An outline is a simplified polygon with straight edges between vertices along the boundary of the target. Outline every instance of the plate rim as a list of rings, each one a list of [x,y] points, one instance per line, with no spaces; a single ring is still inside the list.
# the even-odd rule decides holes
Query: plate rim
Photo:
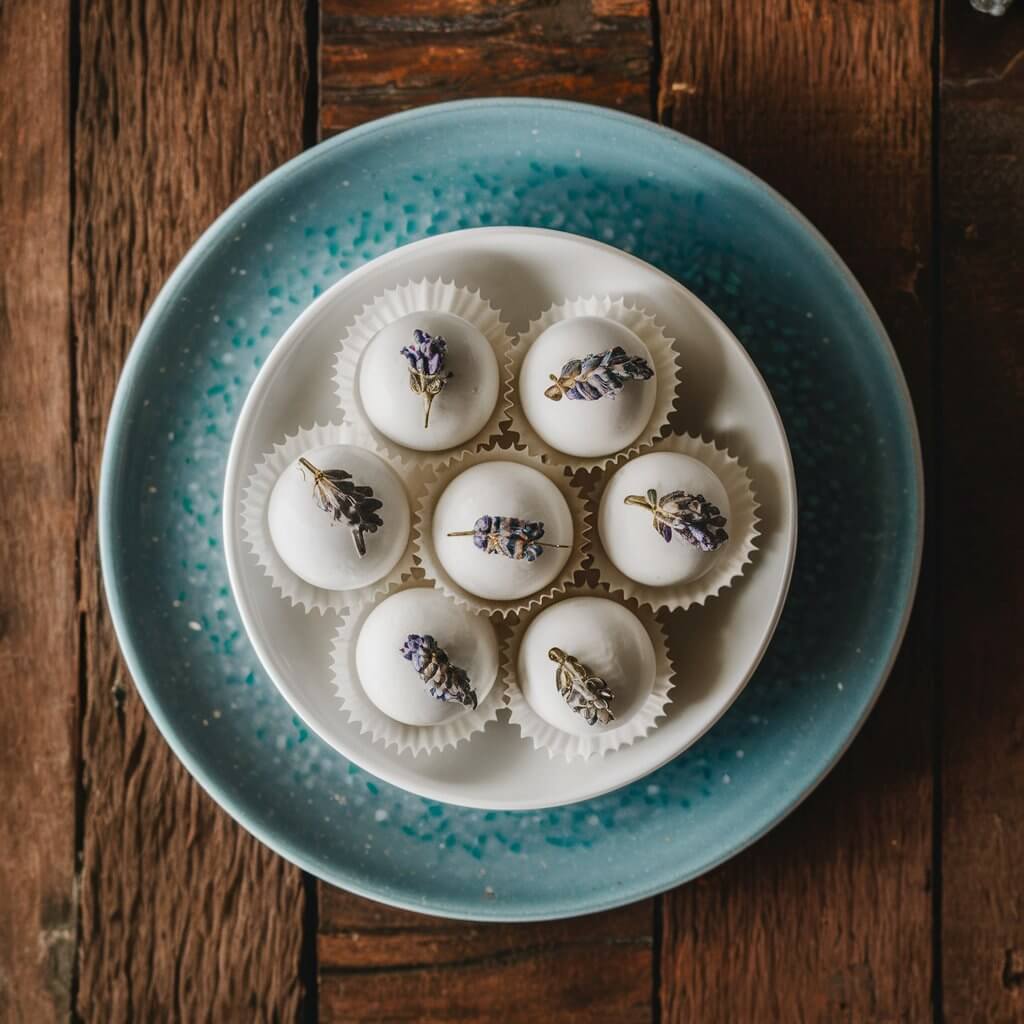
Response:
[[[413,795],[459,807],[488,811],[539,811],[597,799],[648,776],[695,745],[721,720],[745,689],[766,654],[781,617],[789,593],[798,543],[799,508],[794,465],[785,425],[767,383],[750,354],[724,321],[698,296],[679,281],[635,255],[598,240],[569,232],[528,226],[496,225],[462,229],[408,243],[367,262],[335,282],[301,312],[276,342],[249,389],[235,424],[224,474],[222,529],[226,565],[233,598],[246,632],[263,669],[288,705],[324,743],[366,772]],[[267,383],[277,364],[288,358],[340,291],[380,268],[382,264],[414,249],[429,249],[444,240],[472,235],[496,237],[504,234],[551,237],[600,250],[637,265],[687,296],[705,318],[713,322],[731,341],[762,389],[782,439],[784,451],[785,504],[790,517],[785,562],[781,581],[764,634],[743,676],[725,701],[684,746],[645,767],[639,775],[603,785],[587,795],[540,804],[507,800],[499,804],[457,802],[430,788],[412,789],[391,772],[364,765],[362,759],[342,750],[322,732],[295,686],[269,666],[269,651],[249,612],[249,602],[239,585],[242,575],[242,561],[246,556],[237,515],[228,511],[238,508],[240,492],[244,484],[241,435],[252,434],[259,407],[272,391]]]
[[[782,195],[749,170],[713,148],[679,132],[620,111],[572,101],[498,96],[433,104],[390,115],[346,131],[294,157],[251,186],[212,222],[185,254],[158,293],[136,335],[122,368],[107,424],[100,470],[98,539],[103,590],[122,655],[143,704],[173,752],[197,782],[232,818],[264,845],[310,874],[359,895],[394,907],[461,920],[519,922],[569,918],[616,908],[656,895],[709,872],[759,840],[793,812],[819,786],[850,747],[877,702],[902,647],[919,583],[924,541],[925,489],[920,436],[910,391],[890,337],[861,284],[815,225]],[[470,908],[454,903],[425,904],[367,885],[358,879],[318,863],[271,826],[255,823],[235,807],[231,794],[210,774],[173,727],[145,677],[118,586],[118,555],[112,512],[130,404],[143,358],[171,309],[175,291],[218,240],[225,227],[298,172],[350,142],[405,123],[462,110],[499,110],[506,108],[561,112],[601,118],[688,148],[725,167],[759,195],[781,209],[831,263],[873,328],[903,407],[914,468],[911,499],[915,510],[914,548],[900,619],[884,662],[877,671],[873,692],[843,741],[800,790],[759,827],[728,846],[698,868],[589,899],[566,908],[519,911],[512,905],[481,903]]]

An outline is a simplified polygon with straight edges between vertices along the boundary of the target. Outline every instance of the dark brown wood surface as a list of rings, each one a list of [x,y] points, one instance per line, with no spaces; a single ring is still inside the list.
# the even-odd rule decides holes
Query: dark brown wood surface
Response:
[[[67,348],[69,308],[67,253],[70,233],[68,17],[64,10],[39,11],[33,3],[0,4],[0,801],[0,1019],[27,1020],[56,1019],[68,1013],[74,953],[75,752],[78,636],[75,596],[74,471],[70,441],[71,383]]]
[[[321,1019],[346,1022],[407,1021],[441,1024],[448,1021],[493,1020],[528,1023],[588,1020],[626,1023],[650,1021],[653,971],[652,902],[648,901],[587,918],[525,925],[488,925],[438,919],[385,907],[322,885],[319,946]]]
[[[945,1011],[949,1021],[1004,1022],[1024,1020],[1024,653],[1020,632],[1024,614],[1024,541],[1012,509],[1022,489],[1024,378],[1024,16],[1022,9],[997,33],[955,5],[947,5],[941,88],[940,200],[942,325],[941,404],[942,414],[941,517],[943,680],[941,855],[942,859],[941,964]]]
[[[322,0],[321,123],[325,132],[337,132],[371,119],[414,106],[446,100],[495,95],[523,95],[584,100],[647,116],[651,111],[652,24],[648,0],[423,0],[414,4],[396,0]]]
[[[1019,640],[1022,546],[1013,497],[1019,488],[1024,300],[1024,9],[998,22],[970,11],[965,0],[783,0],[727,5],[710,0],[367,0],[144,4],[137,0],[47,5],[12,0],[0,6],[0,440],[4,470],[0,514],[0,786],[0,1020],[333,1020],[1024,1021],[1024,795],[1024,694]],[[822,788],[769,837],[704,879],[657,899],[591,918],[527,925],[471,925],[394,911],[313,882],[253,841],[189,780],[148,719],[120,662],[100,592],[95,539],[96,488],[104,422],[123,356],[155,292],[199,231],[247,185],[323,134],[426,102],[494,93],[570,97],[656,117],[735,156],[789,197],[821,227],[864,284],[892,335],[915,397],[931,472],[930,551],[917,610],[897,670],[861,736]]]

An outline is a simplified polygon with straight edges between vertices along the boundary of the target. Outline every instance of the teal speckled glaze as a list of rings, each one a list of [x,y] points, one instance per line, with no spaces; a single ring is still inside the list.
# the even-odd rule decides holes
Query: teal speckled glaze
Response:
[[[226,212],[189,253],[157,299],[131,353],[115,400],[104,456],[101,492],[101,547],[108,597],[119,638],[140,693],[176,753],[211,794],[262,841],[325,880],[384,902],[456,917],[520,920],[586,913],[635,900],[695,877],[752,842],[786,815],[826,773],[855,734],[884,682],[902,635],[916,582],[921,542],[922,488],[916,431],[904,383],[885,333],[854,280],[812,227],[762,183],[724,158],[684,137],[621,114],[560,102],[485,100],[430,107],[385,119],[326,142],[266,178]],[[264,357],[302,309],[346,272],[408,241],[455,229],[500,224],[554,228],[592,237],[636,254],[683,282],[720,315],[752,355],[773,393],[792,445],[800,500],[800,543],[790,595],[774,640],[753,680],[724,718],[691,751],[637,784],[590,802],[542,812],[487,812],[434,804],[372,779],[318,740],[290,710],[257,665],[230,596],[220,542],[223,475],[236,415]]]

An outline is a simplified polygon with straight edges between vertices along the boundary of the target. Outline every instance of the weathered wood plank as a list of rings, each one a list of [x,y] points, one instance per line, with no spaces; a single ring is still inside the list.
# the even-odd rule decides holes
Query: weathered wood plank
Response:
[[[792,819],[750,851],[698,883],[666,896],[661,968],[663,1013],[666,1020],[924,1020],[930,1017],[932,810],[930,722],[931,712],[926,600],[918,613],[896,671],[862,735],[834,774]],[[659,108],[662,120],[727,152],[781,190],[819,225],[864,284],[896,343],[925,423],[929,414],[928,365],[931,177],[930,173],[933,6],[928,0],[867,4],[846,0],[825,5],[809,0],[778,0],[752,5],[723,5],[712,0],[659,0],[662,49]]]
[[[412,5],[395,0],[325,0],[322,9],[321,65],[322,83],[321,123],[325,135],[413,106],[445,100],[494,95],[520,95],[575,99],[616,107],[646,116],[650,114],[651,22],[648,0],[430,0]]]
[[[974,13],[964,4],[946,4],[944,18],[940,182],[943,251],[941,393],[943,426],[942,513],[944,723],[942,750],[942,948],[945,1018],[950,1021],[1005,1022],[1024,1019],[1024,889],[1021,862],[1024,840],[1024,656],[1019,636],[1024,606],[1024,553],[1014,499],[1021,493],[1021,456],[1024,444],[1024,140],[1024,11],[997,21]]]
[[[319,953],[320,971],[320,1006],[322,1019],[351,1022],[404,1020],[435,1024],[464,1020],[499,1020],[503,1022],[576,1021],[648,1022],[651,1018],[652,964],[652,909],[650,901],[588,918],[529,925],[484,925],[426,917],[377,905],[322,885]]]
[[[5,712],[0,717],[0,894],[0,1019],[32,1021],[65,1020],[69,1013],[74,941],[74,747],[78,662],[75,572],[74,490],[70,438],[69,299],[67,257],[70,225],[69,40],[67,11],[63,5],[42,8],[25,0],[0,5],[0,385],[0,697]]]
[[[298,975],[304,901],[300,874],[234,824],[188,777],[148,718],[123,667],[100,592],[96,550],[96,489],[104,422],[122,360],[146,309],[164,279],[202,228],[244,188],[301,149],[306,62],[303,0],[198,4],[184,1],[156,4],[113,0],[80,5],[80,63],[72,266],[79,425],[75,453],[86,668],[83,715],[84,827],[81,874],[81,929],[78,1010],[86,1020],[296,1019],[302,993]]]

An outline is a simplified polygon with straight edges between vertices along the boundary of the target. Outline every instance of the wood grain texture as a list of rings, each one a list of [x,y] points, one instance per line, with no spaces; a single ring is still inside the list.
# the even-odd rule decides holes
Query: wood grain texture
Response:
[[[651,901],[587,918],[528,925],[484,925],[427,917],[378,905],[325,886],[321,889],[321,934],[319,943],[321,1020],[346,1022],[415,1021],[424,1024],[447,1024],[454,1021],[550,1022],[571,1021],[650,1022],[653,962]]]
[[[69,1012],[74,943],[73,893],[75,812],[73,744],[78,673],[75,592],[74,488],[69,426],[70,398],[68,252],[70,213],[68,186],[70,157],[67,11],[61,6],[42,8],[26,0],[0,4],[0,358],[0,702],[0,793],[0,1020],[64,1020]]]
[[[943,670],[942,945],[945,1019],[990,1024],[1024,1020],[1024,890],[1021,862],[1024,838],[1024,651],[1019,638],[1024,605],[1024,543],[1014,507],[1022,488],[1021,459],[1024,442],[1024,52],[1024,10],[998,21],[977,15],[964,5],[946,4],[941,91],[942,330]]]
[[[651,24],[648,0],[427,0],[413,5],[397,0],[324,0],[322,7],[321,85],[322,91],[321,124],[326,135],[377,117],[426,103],[491,95],[539,96],[576,99],[622,109],[646,116],[650,115]]]
[[[201,230],[240,192],[300,149],[306,67],[304,11],[300,0],[198,4],[182,0],[159,4],[111,0],[81,5],[72,277],[78,395],[75,458],[80,541],[81,596],[86,664],[83,692],[82,755],[84,797],[78,1011],[87,1021],[295,1019],[302,994],[298,973],[302,936],[303,894],[300,873],[254,840],[213,804],[178,763],[144,710],[123,667],[101,594],[96,549],[97,480],[104,424],[122,360],[145,312],[165,278]]]
[[[665,1020],[921,1021],[931,1017],[932,863],[931,681],[927,597],[919,606],[897,668],[862,734],[832,776],[788,822],[748,852],[696,884],[666,896],[661,966],[661,1004]],[[740,160],[797,204],[818,225],[859,277],[894,339],[925,425],[929,416],[931,146],[933,6],[928,0],[878,3],[778,0],[752,5],[722,5],[714,0],[659,0],[662,54],[658,108],[662,120]]]

